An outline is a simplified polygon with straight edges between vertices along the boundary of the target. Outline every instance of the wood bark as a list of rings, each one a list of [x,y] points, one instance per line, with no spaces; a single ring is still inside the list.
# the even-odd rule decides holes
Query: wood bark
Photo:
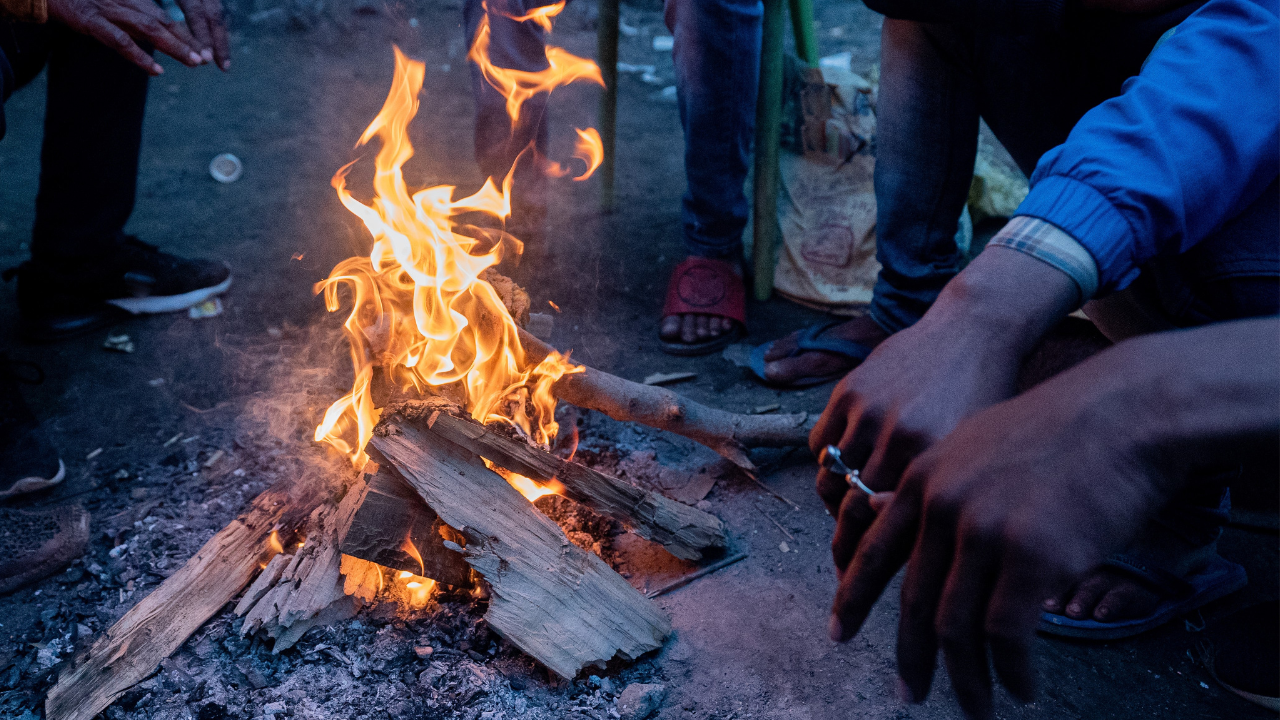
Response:
[[[684,436],[708,447],[745,470],[753,473],[757,468],[747,455],[747,450],[754,447],[779,447],[806,446],[814,419],[805,413],[791,414],[743,415],[708,407],[665,388],[632,382],[586,366],[583,372],[565,375],[551,388],[556,397],[578,407],[599,411],[619,421],[635,422]],[[522,329],[520,337],[528,365],[536,365],[553,349]]]
[[[452,586],[468,586],[472,585],[470,568],[459,553],[445,548],[444,541],[448,539],[462,546],[466,540],[446,525],[404,481],[387,468],[379,468],[369,479],[368,490],[340,546],[344,554],[397,570],[410,572]]]
[[[306,520],[314,509],[330,498],[337,488],[321,479],[284,479],[257,497],[248,511],[215,535],[183,566],[116,622],[74,665],[64,672],[46,698],[45,711],[48,720],[90,720],[128,689],[145,678],[195,631],[245,587],[271,552],[269,538],[274,530],[286,537]]]
[[[666,497],[660,493],[646,490],[573,462],[567,461],[515,439],[493,432],[474,420],[453,415],[445,411],[435,410],[429,415],[426,425],[434,433],[481,456],[508,470],[542,482],[556,480],[563,486],[565,496],[613,518],[640,536],[661,544],[675,556],[689,560],[702,560],[704,552],[723,549],[728,544],[724,524],[715,516]]]
[[[472,453],[414,425],[398,415],[386,412],[371,442],[375,460],[395,468],[447,524],[466,535],[465,559],[490,585],[491,599],[486,618],[495,631],[560,675],[571,679],[586,665],[602,667],[616,656],[628,661],[660,647],[672,629],[669,618],[596,556],[573,545],[556,525]]]

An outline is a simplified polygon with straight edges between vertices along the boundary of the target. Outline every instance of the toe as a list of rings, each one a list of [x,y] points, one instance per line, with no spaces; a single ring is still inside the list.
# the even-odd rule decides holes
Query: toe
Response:
[[[1072,619],[1080,620],[1090,618],[1098,602],[1106,594],[1113,584],[1108,576],[1101,573],[1097,573],[1087,578],[1079,584],[1065,607],[1065,614]]]
[[[765,378],[772,382],[788,383],[800,378],[832,375],[852,368],[854,364],[843,356],[820,351],[804,352],[798,356],[765,363]]]
[[[710,336],[709,327],[709,317],[705,315],[697,315],[695,318],[695,323],[696,333],[699,340],[705,340]]]
[[[797,348],[799,333],[795,332],[773,341],[763,357],[767,362],[771,362],[780,360],[788,357],[794,353]]]
[[[662,318],[660,325],[660,338],[667,341],[674,341],[680,339],[682,324],[682,317],[678,315],[673,315]]]
[[[689,314],[683,316],[682,322],[681,341],[686,344],[691,344],[697,341],[696,322],[696,316]]]
[[[1159,594],[1133,580],[1121,580],[1113,586],[1097,604],[1093,612],[1094,619],[1103,622],[1113,622],[1149,616],[1154,611],[1159,603]]]

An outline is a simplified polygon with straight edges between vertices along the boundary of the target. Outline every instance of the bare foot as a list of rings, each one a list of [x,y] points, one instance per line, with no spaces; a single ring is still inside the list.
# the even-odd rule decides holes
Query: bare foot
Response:
[[[822,351],[806,351],[794,356],[801,331],[797,331],[774,342],[765,356],[765,376],[768,381],[784,385],[793,383],[803,378],[827,376],[850,370],[860,362],[844,355]],[[872,349],[889,336],[869,316],[862,316],[828,329],[819,337],[834,337],[859,343]]]
[[[1094,620],[1100,622],[1116,622],[1147,617],[1154,612],[1167,593],[1156,586],[1120,569],[1102,566],[1090,574],[1073,588],[1058,597],[1046,600],[1043,605],[1045,611],[1078,620]],[[1204,568],[1216,554],[1216,543],[1194,546],[1158,524],[1153,522],[1140,539],[1126,552],[1184,579]]]
[[[1076,620],[1092,619],[1101,622],[1115,622],[1145,617],[1153,613],[1162,599],[1160,592],[1125,573],[1108,568],[1100,568],[1070,591],[1057,598],[1046,600],[1043,605],[1044,610],[1056,614],[1061,614]]]
[[[703,342],[733,331],[738,322],[732,319],[714,315],[686,314],[663,317],[661,322],[660,335],[661,339],[668,342],[680,342],[688,344]]]

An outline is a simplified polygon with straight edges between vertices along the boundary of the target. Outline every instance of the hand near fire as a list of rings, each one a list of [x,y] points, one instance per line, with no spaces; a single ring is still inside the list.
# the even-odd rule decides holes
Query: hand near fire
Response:
[[[185,0],[179,3],[186,16],[186,24],[175,21],[152,0],[48,0],[47,8],[50,19],[61,23],[75,31],[95,38],[153,76],[163,74],[163,69],[138,43],[149,44],[186,65],[193,67],[216,59],[223,71],[229,67],[229,53],[220,0]]]
[[[1124,547],[1170,492],[1168,468],[1151,468],[1124,404],[1099,392],[1096,374],[1083,365],[1017,398],[993,406],[965,420],[910,464],[896,493],[876,494],[878,513],[841,578],[830,626],[831,638],[844,642],[857,633],[884,588],[905,562],[897,656],[900,677],[910,700],[921,702],[929,692],[939,645],[960,706],[972,717],[989,717],[993,700],[989,666],[1015,698],[1030,702],[1034,691],[1029,648],[1045,599],[1069,588],[1110,552]]]
[[[861,470],[861,480],[874,491],[893,490],[906,467],[917,455],[951,431],[963,418],[1013,395],[1020,361],[1043,333],[1069,310],[1078,293],[1069,276],[1025,254],[996,246],[983,252],[944,289],[938,300],[917,324],[889,337],[839,383],[809,438],[815,454],[829,444],[838,446],[848,467]],[[850,492],[844,477],[821,469],[816,490],[837,522],[832,548],[836,567],[843,572],[874,516],[866,492]]]

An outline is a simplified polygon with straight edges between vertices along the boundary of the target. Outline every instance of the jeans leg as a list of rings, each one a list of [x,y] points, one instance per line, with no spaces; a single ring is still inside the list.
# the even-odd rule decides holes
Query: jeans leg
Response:
[[[548,135],[545,118],[547,94],[540,94],[526,101],[514,126],[507,112],[505,97],[487,82],[476,65],[468,62],[476,108],[475,155],[478,166],[485,175],[500,183],[522,152],[532,144],[539,154],[545,155]],[[503,68],[538,72],[549,67],[545,53],[546,33],[533,22],[516,22],[508,16],[521,16],[533,8],[551,4],[545,0],[490,0],[488,14],[490,29],[489,56],[494,65]],[[515,181],[517,192],[534,195],[545,181],[540,165],[535,158],[527,157],[521,163]],[[485,12],[482,0],[467,0],[464,6],[464,20],[469,48]]]
[[[971,182],[977,147],[979,113],[973,76],[957,53],[964,46],[959,29],[886,18],[882,29],[881,78],[877,109],[876,163],[874,181],[877,204],[877,258],[882,265],[870,309],[870,317],[890,334],[918,321],[961,266],[961,255],[954,238]]]
[[[682,200],[682,221],[688,252],[695,256],[736,259],[742,253],[742,234],[750,211],[745,189],[753,132],[759,81],[763,5],[760,0],[665,0],[666,23],[674,36],[673,58],[675,66],[678,105],[685,139],[685,167],[688,188]]]
[[[118,241],[134,206],[148,74],[98,41],[60,26],[50,27],[47,104],[32,246],[33,259],[52,262],[90,260],[109,252]]]

